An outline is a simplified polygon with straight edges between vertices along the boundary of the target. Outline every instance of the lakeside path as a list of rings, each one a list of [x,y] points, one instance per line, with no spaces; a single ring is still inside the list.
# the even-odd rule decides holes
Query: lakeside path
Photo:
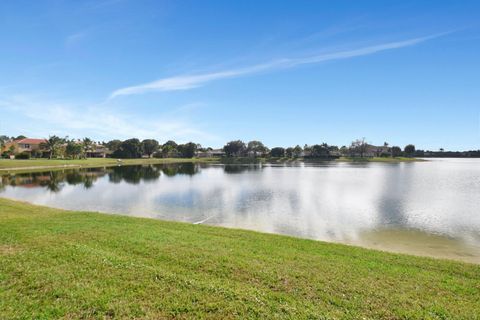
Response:
[[[92,319],[115,318],[204,318],[225,319],[232,318],[359,319],[363,318],[388,319],[477,319],[480,312],[480,265],[389,253],[356,247],[240,230],[87,212],[68,211],[32,205],[0,198],[0,319],[63,318],[85,318]]]

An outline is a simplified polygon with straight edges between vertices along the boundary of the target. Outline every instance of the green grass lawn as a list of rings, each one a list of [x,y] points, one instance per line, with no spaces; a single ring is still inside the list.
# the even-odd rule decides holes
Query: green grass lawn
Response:
[[[388,163],[405,162],[406,162],[427,161],[425,160],[416,158],[404,157],[366,157],[362,158],[358,157],[341,157],[336,161],[345,162],[384,162]]]
[[[250,157],[236,157],[232,158],[222,158],[218,160],[224,164],[239,164],[262,163],[279,163],[304,162],[309,163],[328,162],[330,161],[335,162],[358,162],[363,163],[372,162],[393,163],[406,162],[427,161],[422,159],[405,157],[344,157],[327,159],[321,158],[303,158],[271,157],[267,158],[261,157],[254,158]]]
[[[480,314],[480,265],[387,253],[348,246],[238,230],[84,212],[71,212],[0,199],[0,319],[41,319],[64,318],[70,319],[141,318],[208,318],[227,319],[231,318],[346,319],[478,319]]]
[[[66,166],[71,167],[90,167],[113,166],[120,164],[117,159],[109,158],[89,158],[87,159],[74,160],[52,159],[38,159],[20,160],[0,159],[0,173],[8,171],[25,172],[29,172],[46,168],[62,168]],[[126,165],[155,164],[170,163],[193,162],[220,162],[226,164],[241,164],[256,163],[260,162],[265,163],[277,163],[303,161],[303,159],[279,158],[190,158],[152,158],[148,159],[122,159],[121,164]],[[335,161],[348,162],[400,162],[423,161],[415,158],[406,158],[402,157],[390,158],[383,158],[379,157],[371,158],[353,158],[341,157]],[[315,160],[310,159],[309,162],[315,162]],[[326,160],[318,159],[316,161],[324,161]]]
[[[52,159],[40,159],[20,160],[0,159],[0,170],[4,171],[11,169],[41,168],[50,167],[62,167],[67,166],[86,167],[114,166],[120,164],[115,158],[89,158],[87,159],[74,160]],[[183,162],[209,162],[218,160],[213,158],[195,158],[191,159],[181,158],[152,158],[148,159],[122,159],[121,163],[125,165],[144,164],[178,163]]]

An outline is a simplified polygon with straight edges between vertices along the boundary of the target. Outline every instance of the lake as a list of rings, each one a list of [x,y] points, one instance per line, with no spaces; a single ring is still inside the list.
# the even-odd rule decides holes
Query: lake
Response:
[[[447,258],[480,263],[480,159],[433,159],[425,162],[397,163],[340,163],[336,162],[253,165],[178,164],[75,169],[24,174],[3,174],[0,181],[0,196],[58,208],[112,213],[246,229],[356,245],[390,251]]]

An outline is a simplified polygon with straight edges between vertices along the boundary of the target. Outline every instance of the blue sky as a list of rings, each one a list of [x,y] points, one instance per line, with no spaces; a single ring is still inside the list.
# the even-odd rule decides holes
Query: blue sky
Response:
[[[480,1],[160,1],[114,0],[84,1],[7,1],[0,1],[0,134],[47,137],[50,133],[74,138],[88,136],[97,140],[122,139],[133,137],[196,142],[217,148],[232,139],[261,140],[270,147],[322,143],[347,145],[355,138],[365,137],[370,143],[381,144],[385,141],[402,146],[411,142],[424,149],[480,149]]]

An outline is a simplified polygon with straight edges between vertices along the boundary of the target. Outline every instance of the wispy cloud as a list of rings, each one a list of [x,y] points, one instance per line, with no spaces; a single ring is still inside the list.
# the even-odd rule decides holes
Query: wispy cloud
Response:
[[[212,81],[223,79],[233,78],[282,69],[292,68],[300,65],[315,64],[328,61],[344,59],[368,55],[384,51],[402,48],[412,46],[443,35],[444,33],[424,37],[420,37],[401,41],[385,43],[371,46],[348,50],[329,52],[307,57],[297,58],[286,58],[274,60],[266,63],[241,68],[201,74],[175,76],[161,79],[147,83],[118,89],[111,93],[110,98],[114,98],[119,96],[141,94],[154,91],[165,91],[186,90],[203,86]]]
[[[75,137],[90,136],[96,139],[108,139],[112,137],[123,139],[134,137],[142,139],[147,138],[155,138],[161,140],[175,140],[181,142],[187,142],[193,139],[197,141],[215,141],[219,138],[206,132],[186,118],[180,118],[177,113],[174,118],[167,114],[150,119],[138,118],[130,114],[122,114],[114,110],[96,105],[88,106],[80,106],[43,100],[37,97],[18,96],[0,97],[0,109],[7,109],[15,112],[26,126],[32,129],[32,134],[45,137],[51,134],[68,135]],[[44,128],[49,128],[47,133]]]
[[[78,32],[67,36],[65,39],[65,45],[67,48],[72,47],[78,44],[79,43],[86,37],[87,33],[88,32],[83,31],[82,32]]]

